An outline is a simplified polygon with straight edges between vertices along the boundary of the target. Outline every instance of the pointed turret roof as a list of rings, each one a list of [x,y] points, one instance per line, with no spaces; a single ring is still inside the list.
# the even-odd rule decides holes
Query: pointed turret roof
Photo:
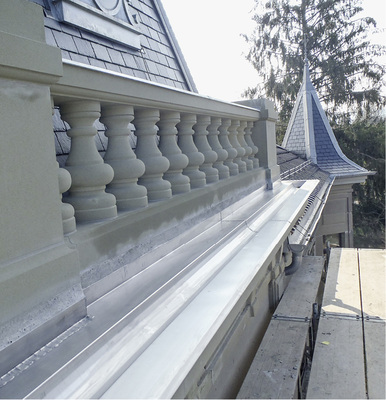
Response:
[[[341,150],[322,107],[316,91],[311,81],[309,70],[308,61],[306,58],[304,68],[304,72],[302,85],[299,91],[282,146],[286,149],[304,158],[311,161],[325,171],[338,178],[361,178],[357,181],[363,181],[365,177],[372,173],[347,158]]]

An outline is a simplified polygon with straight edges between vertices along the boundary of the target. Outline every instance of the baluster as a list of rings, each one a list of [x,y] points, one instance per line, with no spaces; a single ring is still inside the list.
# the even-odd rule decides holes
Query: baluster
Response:
[[[224,163],[229,169],[231,177],[239,173],[238,165],[232,161],[237,155],[237,151],[231,144],[229,140],[229,133],[228,129],[231,125],[231,120],[226,118],[222,118],[222,123],[219,128],[219,140],[222,146],[227,152],[228,156]]]
[[[62,214],[63,232],[66,236],[76,231],[76,223],[74,215],[75,212],[73,207],[71,204],[62,202],[61,211]],[[62,194],[68,190],[71,186],[71,176],[69,172],[65,169],[60,167],[58,162],[58,170],[59,190],[62,199]]]
[[[247,127],[247,122],[245,121],[240,121],[240,125],[237,129],[238,133],[237,138],[240,145],[245,151],[244,156],[242,156],[241,160],[245,162],[247,170],[252,170],[253,168],[253,164],[252,160],[249,159],[249,157],[252,153],[252,148],[248,146],[248,145],[245,140],[245,130]]]
[[[205,161],[204,155],[199,151],[194,143],[193,138],[194,131],[192,128],[197,122],[196,116],[191,114],[181,114],[181,121],[177,124],[178,132],[178,144],[183,153],[189,158],[189,165],[183,170],[183,174],[189,177],[191,188],[199,188],[206,185],[206,174],[198,169]]]
[[[138,183],[146,187],[148,194],[148,199],[152,201],[161,200],[171,198],[172,194],[170,182],[163,179],[163,175],[168,169],[170,164],[167,158],[163,156],[157,145],[157,131],[156,124],[159,120],[159,110],[153,109],[137,109],[135,112],[134,124],[136,128],[135,134],[137,137],[137,143],[136,152],[137,158],[141,159],[145,165],[145,173],[139,178]]]
[[[64,203],[63,200],[62,194],[68,190],[71,186],[71,176],[69,172],[65,169],[60,167],[57,161],[58,169],[58,174],[59,190],[61,201],[62,199],[61,206],[62,221],[63,227],[63,231],[64,235],[68,235],[76,231],[76,221],[74,215],[75,211],[72,205],[68,203]],[[53,116],[55,111],[53,98],[51,98],[52,112]]]
[[[208,127],[208,142],[211,147],[217,154],[217,159],[213,166],[218,170],[219,174],[219,179],[225,179],[229,178],[230,174],[229,169],[224,163],[228,156],[228,152],[224,149],[222,147],[219,141],[219,128],[221,124],[221,118],[215,117],[211,117],[211,123]]]
[[[199,115],[197,118],[197,123],[192,127],[195,132],[193,138],[198,151],[204,155],[204,163],[199,167],[200,171],[204,172],[206,176],[206,183],[213,183],[219,181],[219,174],[217,169],[213,167],[213,163],[217,160],[217,153],[213,151],[209,144],[207,139],[208,133],[207,128],[211,122],[210,116]]]
[[[133,107],[125,105],[110,105],[102,107],[102,116],[100,120],[107,128],[105,134],[108,138],[108,144],[104,160],[108,164],[114,169],[114,178],[111,183],[107,186],[106,191],[113,194],[116,198],[118,211],[127,211],[147,206],[148,202],[147,195],[147,190],[144,186],[138,185],[138,178],[144,174],[145,170],[145,165],[141,160],[137,159],[131,147],[129,137],[131,132],[129,128],[129,124],[134,118],[134,112]]]
[[[247,127],[245,131],[245,140],[247,144],[251,147],[252,151],[251,156],[250,154],[249,159],[251,159],[253,163],[253,168],[255,169],[259,167],[259,161],[257,157],[258,149],[258,148],[253,142],[251,136],[254,123],[253,121],[248,121],[247,123]]]
[[[176,124],[180,122],[180,113],[171,111],[162,111],[160,115],[161,119],[157,124],[159,128],[158,134],[160,138],[159,148],[163,155],[169,160],[170,166],[168,171],[164,174],[163,178],[167,180],[171,183],[172,193],[175,194],[190,192],[190,180],[188,176],[182,174],[183,169],[188,166],[189,160],[187,156],[183,154],[177,144],[177,132]]]
[[[229,140],[232,146],[236,149],[238,155],[234,158],[233,162],[235,162],[238,166],[239,173],[241,173],[246,172],[247,168],[246,167],[246,163],[240,159],[243,157],[245,153],[245,149],[242,148],[239,143],[237,138],[238,132],[237,130],[240,125],[240,121],[238,120],[232,120],[229,129]]]
[[[63,200],[69,203],[74,207],[76,220],[80,222],[100,220],[117,216],[116,200],[114,195],[105,192],[106,185],[112,181],[114,174],[113,170],[110,165],[104,163],[103,159],[98,152],[95,143],[94,137],[97,133],[94,123],[100,116],[100,106],[99,102],[93,101],[77,101],[69,103],[64,103],[60,108],[62,117],[71,127],[66,134],[71,138],[71,149],[65,165],[71,175],[72,183],[69,193]]]

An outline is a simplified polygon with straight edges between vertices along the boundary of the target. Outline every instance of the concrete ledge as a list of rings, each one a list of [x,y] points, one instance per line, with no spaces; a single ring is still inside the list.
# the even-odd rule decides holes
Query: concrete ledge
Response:
[[[249,196],[249,203],[232,212],[217,223],[218,237],[211,231],[203,231],[199,237],[150,266],[89,306],[90,319],[86,326],[41,360],[7,384],[4,392],[10,397],[86,398],[105,397],[162,398],[196,396],[199,390],[203,397],[216,393],[221,397],[229,394],[240,377],[234,374],[234,362],[241,367],[250,346],[255,346],[253,337],[265,326],[264,320],[269,312],[269,283],[271,279],[271,265],[293,225],[302,212],[314,184],[305,182],[300,188],[290,184],[281,184],[275,191],[264,191],[262,198]],[[163,272],[172,264],[181,270],[181,262],[187,267],[184,271],[171,276],[168,282],[162,284]],[[242,351],[233,353],[240,343]],[[268,193],[270,198],[266,202],[263,196]]]
[[[259,189],[265,190],[265,170],[260,168],[199,189],[195,189],[188,193],[174,196],[166,201],[150,203],[148,207],[130,212],[121,214],[115,219],[99,223],[89,224],[83,226],[78,224],[78,231],[69,237],[70,245],[77,249],[80,257],[82,286],[86,289],[86,295],[89,303],[93,301],[139,271],[169,252],[182,241],[180,237],[174,244],[173,239],[181,236],[192,228],[203,222],[197,229],[206,229],[214,220],[208,220],[212,218],[218,220],[224,217],[234,209],[249,201],[251,193]],[[126,266],[131,263],[130,269]]]
[[[12,368],[70,326],[86,315],[86,306],[83,292],[77,275],[78,271],[78,258],[76,253],[62,244],[44,250],[13,262],[2,266],[2,274],[0,282],[0,300],[3,312],[1,317],[0,342],[0,376],[6,373]],[[46,283],[43,287],[39,286],[42,282]],[[29,300],[17,301],[25,298]]]
[[[309,331],[312,319],[312,305],[317,299],[324,263],[323,257],[304,257],[303,264],[299,270],[294,274],[275,312],[239,392],[237,396],[238,399],[268,399],[272,398],[279,399],[298,398],[301,376],[301,368],[305,350],[309,337]]]
[[[0,77],[25,81],[30,81],[36,83],[54,83],[63,75],[61,49],[47,45],[45,41],[43,12],[42,7],[29,1],[21,0],[1,0],[0,5]]]

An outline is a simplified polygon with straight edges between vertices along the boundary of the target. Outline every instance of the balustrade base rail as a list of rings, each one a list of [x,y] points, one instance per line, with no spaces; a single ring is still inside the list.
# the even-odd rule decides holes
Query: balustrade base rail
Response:
[[[78,231],[68,237],[69,244],[76,247],[79,253],[81,268],[81,279],[88,303],[93,301],[143,269],[148,265],[169,252],[177,245],[173,240],[178,237],[177,242],[182,240],[181,236],[194,226],[206,220],[208,228],[213,221],[209,218],[220,218],[227,214],[238,201],[245,202],[250,198],[247,196],[258,189],[265,190],[265,168],[259,168],[203,188],[195,189],[187,193],[173,196],[170,200],[150,203],[148,207],[130,212],[118,213],[117,217],[111,220],[89,224],[78,224]],[[198,229],[205,229],[205,224]]]

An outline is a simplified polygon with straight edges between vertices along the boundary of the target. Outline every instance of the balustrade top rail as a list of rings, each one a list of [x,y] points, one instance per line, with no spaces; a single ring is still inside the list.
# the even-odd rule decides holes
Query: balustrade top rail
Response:
[[[255,121],[259,119],[261,113],[258,109],[214,99],[209,97],[137,78],[91,66],[63,59],[63,75],[56,84],[52,85],[51,92],[56,105],[74,98],[96,100],[102,103],[118,103],[134,105],[138,107],[154,107],[159,109],[229,118],[236,118],[243,120]]]

